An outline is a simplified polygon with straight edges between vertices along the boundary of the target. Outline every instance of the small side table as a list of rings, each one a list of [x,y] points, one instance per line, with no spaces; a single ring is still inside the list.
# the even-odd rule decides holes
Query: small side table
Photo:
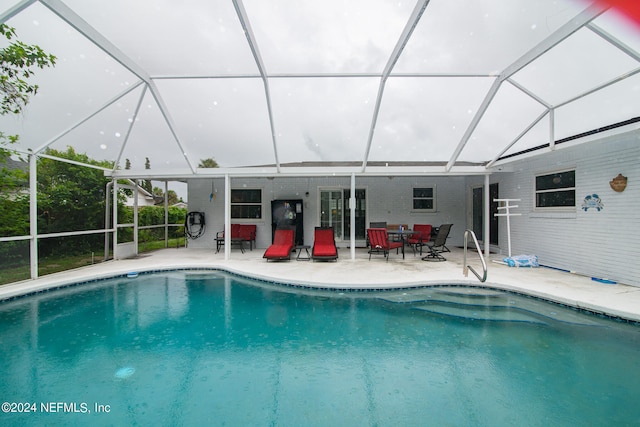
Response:
[[[309,261],[311,258],[309,251],[310,246],[308,245],[299,245],[294,247],[294,249],[298,251],[296,258],[297,261]],[[304,256],[301,257],[302,251],[304,249],[306,253],[306,257]]]

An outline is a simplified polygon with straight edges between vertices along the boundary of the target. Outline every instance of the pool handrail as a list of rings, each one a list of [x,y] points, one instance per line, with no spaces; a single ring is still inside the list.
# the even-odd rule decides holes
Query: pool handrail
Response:
[[[476,277],[481,281],[479,282],[485,282],[487,278],[487,266],[483,256],[480,251],[480,246],[476,237],[475,233],[470,229],[466,229],[464,233],[463,268],[463,273],[465,277],[468,277],[468,270],[471,270]],[[477,252],[479,256],[482,263],[483,271],[482,277],[476,272],[474,268],[467,264],[467,258],[468,236],[471,235],[473,239],[475,246]]]

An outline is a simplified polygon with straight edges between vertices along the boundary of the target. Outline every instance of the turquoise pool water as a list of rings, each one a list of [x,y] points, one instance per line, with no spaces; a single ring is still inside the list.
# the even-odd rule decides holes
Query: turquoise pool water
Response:
[[[0,401],[9,403],[0,415],[1,425],[174,425],[281,426],[513,426],[640,425],[640,327],[585,314],[529,298],[489,290],[448,287],[379,292],[323,292],[270,285],[218,272],[177,271],[100,281],[0,303]]]

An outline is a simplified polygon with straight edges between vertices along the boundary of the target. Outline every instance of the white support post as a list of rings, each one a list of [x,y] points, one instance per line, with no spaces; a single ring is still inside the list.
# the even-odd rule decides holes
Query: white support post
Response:
[[[508,250],[508,256],[511,257],[512,256],[511,245],[510,216],[520,216],[522,213],[515,213],[511,212],[511,209],[518,208],[518,205],[512,205],[511,202],[518,202],[522,199],[495,199],[493,200],[499,203],[498,210],[501,211],[505,211],[502,213],[497,213],[493,216],[500,217],[506,217],[507,221],[507,228]]]
[[[484,222],[483,226],[483,230],[484,256],[485,260],[489,260],[490,254],[490,175],[486,174],[484,179],[483,206],[484,213],[483,214]]]
[[[139,203],[138,205],[139,194],[138,190],[139,186],[139,181],[135,179],[135,183],[134,196],[135,194],[134,202],[133,221],[134,219],[133,230],[133,235],[134,253],[137,257],[138,254],[139,240],[138,220],[139,222],[138,211]]]
[[[230,203],[231,199],[230,178],[229,174],[225,174],[225,185],[224,192],[225,196],[224,215],[224,240],[225,254],[224,259],[229,261],[231,249],[231,230],[230,226],[231,218],[231,214]]]
[[[112,216],[113,220],[113,259],[115,260],[119,259],[118,256],[118,225],[119,219],[117,214],[118,208],[117,199],[117,195],[119,190],[118,182],[114,178],[113,182],[112,207],[113,211]]]
[[[30,275],[32,279],[38,278],[38,239],[37,216],[37,157],[30,153],[29,160],[30,206],[29,210],[30,222]]]
[[[103,261],[107,261],[109,258],[109,231],[108,231],[111,227],[110,218],[112,217],[111,208],[111,192],[113,188],[115,179],[112,179],[112,181],[108,182],[105,187],[105,224],[104,253],[104,257]]]
[[[168,181],[165,181],[164,196],[164,230],[165,248],[168,248],[169,232],[169,227],[168,223],[169,219],[168,210]]]
[[[351,176],[350,201],[349,205],[350,209],[350,251],[351,259],[355,260],[356,229],[355,224],[356,201],[355,186],[355,175],[353,172]]]

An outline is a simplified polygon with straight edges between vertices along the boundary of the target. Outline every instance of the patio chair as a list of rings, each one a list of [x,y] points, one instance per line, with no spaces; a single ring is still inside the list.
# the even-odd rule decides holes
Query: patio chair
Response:
[[[377,222],[370,222],[370,224],[369,228],[387,228],[387,222],[385,221],[379,221]],[[368,235],[366,237],[366,246],[369,247],[370,247],[370,243]]]
[[[268,247],[263,256],[267,261],[272,260],[290,260],[290,255],[294,247],[294,240],[295,234],[293,229],[275,229],[273,244]]]
[[[404,256],[404,242],[390,241],[387,229],[385,228],[367,228],[367,234],[370,243],[369,258],[370,261],[372,253],[383,254],[388,262],[389,252],[393,249],[402,249]]]
[[[422,247],[430,240],[431,236],[432,229],[432,225],[428,224],[414,224],[413,233],[408,236],[407,242],[413,249],[414,257],[419,248],[420,256],[422,256]]]
[[[424,245],[425,247],[429,249],[429,254],[423,257],[422,256],[422,260],[429,261],[446,261],[446,258],[440,254],[443,252],[448,251],[445,246],[446,241],[448,237],[450,230],[453,224],[442,224],[439,228],[437,233],[435,237]]]
[[[337,247],[336,247],[333,227],[315,227],[314,236],[314,241],[311,256],[312,260],[332,260],[337,261],[338,255]]]

